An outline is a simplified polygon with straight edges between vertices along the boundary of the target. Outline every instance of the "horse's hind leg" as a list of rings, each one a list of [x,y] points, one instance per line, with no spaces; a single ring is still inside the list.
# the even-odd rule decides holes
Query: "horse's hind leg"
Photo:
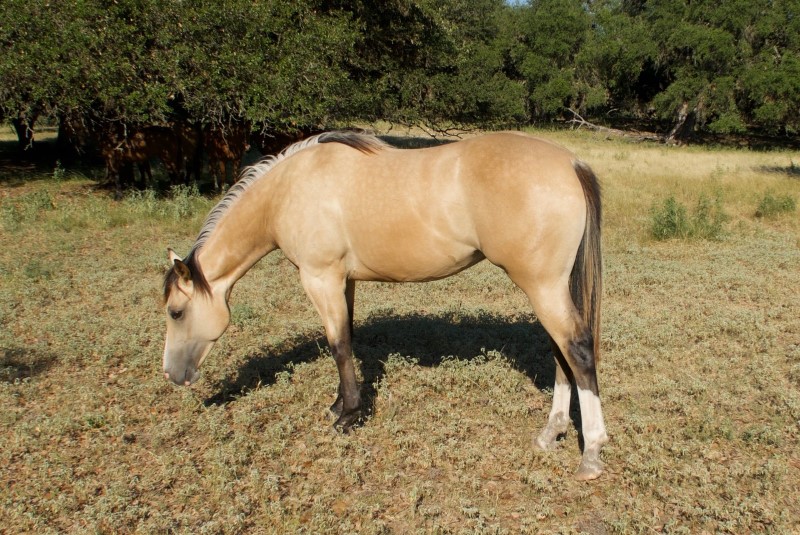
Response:
[[[339,396],[331,409],[339,417],[334,424],[335,429],[347,432],[362,419],[360,391],[356,379],[352,353],[351,330],[351,297],[354,287],[351,282],[345,281],[345,277],[334,273],[315,274],[301,269],[301,281],[309,297],[323,320],[327,339],[336,362],[339,375]]]
[[[536,443],[542,450],[550,450],[556,448],[558,437],[566,433],[569,426],[569,411],[571,400],[571,370],[564,368],[568,366],[557,344],[551,339],[555,363],[555,382],[553,394],[553,404],[548,419],[547,425],[537,438]]]
[[[345,292],[349,321],[349,328],[351,340],[353,336],[354,310],[355,280],[347,280],[346,285]],[[337,390],[337,397],[333,404],[330,406],[330,410],[337,418],[341,416],[343,408],[343,398],[340,386]]]
[[[577,479],[587,480],[599,477],[603,470],[603,465],[599,458],[600,450],[608,441],[599,395],[592,335],[573,303],[565,280],[557,284],[538,283],[515,279],[516,283],[526,292],[539,320],[557,346],[563,358],[561,366],[567,365],[571,371],[578,389],[584,445],[582,461],[576,474]],[[551,446],[550,434],[557,436],[562,428],[564,419],[568,417],[570,391],[567,387],[567,372],[562,368],[556,375],[556,389],[551,417],[545,430],[536,442],[540,445]]]

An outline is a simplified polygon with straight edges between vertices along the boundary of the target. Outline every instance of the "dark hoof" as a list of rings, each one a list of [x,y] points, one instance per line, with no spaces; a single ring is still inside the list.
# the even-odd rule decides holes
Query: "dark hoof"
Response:
[[[330,407],[329,411],[338,418],[341,416],[343,408],[343,397],[339,394],[334,403]]]
[[[351,431],[353,427],[356,427],[362,423],[363,416],[360,409],[357,409],[341,415],[333,425],[334,429],[345,434]]]

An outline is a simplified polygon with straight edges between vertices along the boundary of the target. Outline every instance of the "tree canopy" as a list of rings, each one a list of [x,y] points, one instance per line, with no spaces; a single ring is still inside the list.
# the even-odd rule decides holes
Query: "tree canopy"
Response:
[[[495,0],[331,0],[188,2],[184,0],[5,0],[0,6],[0,113],[6,120],[87,112],[108,120],[147,124],[163,123],[177,112],[201,123],[220,123],[235,118],[276,130],[308,125],[323,126],[380,119],[446,128],[461,125],[491,127],[534,123],[570,117],[569,110],[600,120],[611,116],[661,121],[677,135],[699,129],[722,133],[760,131],[795,136],[800,126],[800,0],[588,0],[530,0],[524,4]]]

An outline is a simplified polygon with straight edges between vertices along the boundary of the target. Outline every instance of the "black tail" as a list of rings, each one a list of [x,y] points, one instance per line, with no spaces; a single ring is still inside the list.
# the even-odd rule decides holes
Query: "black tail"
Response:
[[[587,206],[585,231],[576,256],[576,260],[570,278],[570,288],[573,301],[581,314],[592,335],[594,344],[593,348],[595,361],[599,362],[600,327],[601,317],[602,273],[601,231],[602,208],[600,187],[596,176],[589,166],[577,159],[572,163],[584,191]]]

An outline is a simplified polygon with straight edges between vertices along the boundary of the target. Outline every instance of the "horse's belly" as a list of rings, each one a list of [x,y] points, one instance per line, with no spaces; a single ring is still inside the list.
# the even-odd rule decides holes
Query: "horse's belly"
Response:
[[[348,275],[350,279],[392,282],[420,282],[441,279],[459,272],[484,259],[483,254],[474,248],[464,245],[454,247],[452,243],[448,248],[431,248],[424,245],[388,248],[378,247],[372,251],[354,252],[348,262]]]

